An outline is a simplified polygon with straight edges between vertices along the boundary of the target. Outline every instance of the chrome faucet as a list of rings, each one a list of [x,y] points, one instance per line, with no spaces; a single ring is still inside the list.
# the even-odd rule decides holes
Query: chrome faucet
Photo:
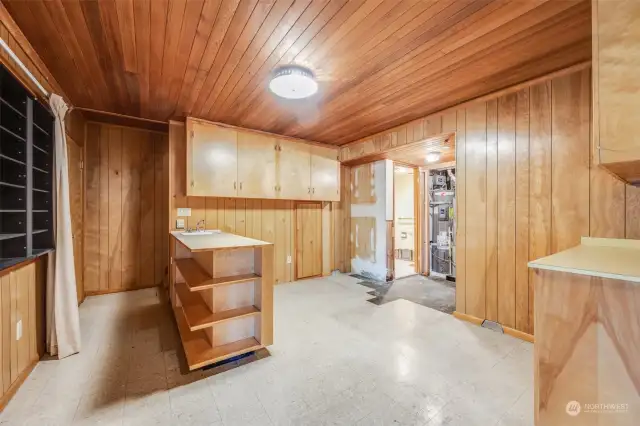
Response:
[[[198,221],[196,225],[196,232],[201,232],[205,231],[205,220],[203,219],[199,221]]]

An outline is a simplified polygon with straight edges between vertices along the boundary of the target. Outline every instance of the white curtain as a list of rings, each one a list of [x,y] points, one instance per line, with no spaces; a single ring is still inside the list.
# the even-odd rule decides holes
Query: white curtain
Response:
[[[55,251],[49,254],[46,297],[47,351],[53,356],[57,355],[61,359],[80,351],[80,331],[72,235],[69,195],[69,184],[66,136],[64,120],[69,108],[60,96],[52,93],[49,102],[55,118],[55,174],[53,203],[55,215],[54,219]]]

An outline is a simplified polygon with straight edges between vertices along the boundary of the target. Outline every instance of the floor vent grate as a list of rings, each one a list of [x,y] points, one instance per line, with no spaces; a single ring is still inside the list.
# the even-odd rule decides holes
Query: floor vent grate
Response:
[[[481,325],[482,327],[487,328],[500,333],[504,334],[504,331],[502,325],[496,322],[489,320],[484,320]]]

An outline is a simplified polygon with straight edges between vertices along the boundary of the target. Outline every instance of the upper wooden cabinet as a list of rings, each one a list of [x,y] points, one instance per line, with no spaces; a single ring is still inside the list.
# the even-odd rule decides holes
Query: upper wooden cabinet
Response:
[[[278,198],[282,199],[303,200],[307,200],[311,199],[311,145],[297,142],[281,138],[278,142],[279,146],[278,153],[278,183],[279,185]]]
[[[593,125],[594,161],[629,183],[640,184],[640,122],[636,116],[640,108],[640,82],[638,75],[640,68],[640,2],[636,0],[592,0],[593,24]]]
[[[340,201],[339,191],[340,183],[339,174],[338,149],[282,138],[263,133],[224,126],[193,119],[187,119],[187,195],[194,196],[233,197],[273,199]]]
[[[256,133],[248,132],[237,132],[238,144],[238,191],[237,196],[245,198],[276,198],[277,194],[276,171],[276,150],[278,146],[275,138]]]
[[[232,197],[237,196],[238,176],[238,153],[237,132],[233,129],[201,123],[197,121],[187,120],[187,195],[194,196],[209,196]]]
[[[315,145],[311,147],[311,200],[322,200],[339,201],[340,173],[340,166],[337,158],[338,152],[331,148]]]

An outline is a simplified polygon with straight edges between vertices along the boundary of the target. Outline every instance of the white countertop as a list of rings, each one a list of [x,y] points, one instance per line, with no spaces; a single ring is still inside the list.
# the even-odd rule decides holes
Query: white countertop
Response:
[[[233,248],[252,247],[256,247],[268,245],[273,245],[271,243],[224,232],[214,232],[209,235],[182,235],[180,231],[171,231],[170,234],[192,252],[216,250]]]
[[[636,282],[640,283],[640,240],[633,240],[583,237],[580,245],[562,252],[535,260],[528,263],[529,268],[566,272],[583,275]]]

